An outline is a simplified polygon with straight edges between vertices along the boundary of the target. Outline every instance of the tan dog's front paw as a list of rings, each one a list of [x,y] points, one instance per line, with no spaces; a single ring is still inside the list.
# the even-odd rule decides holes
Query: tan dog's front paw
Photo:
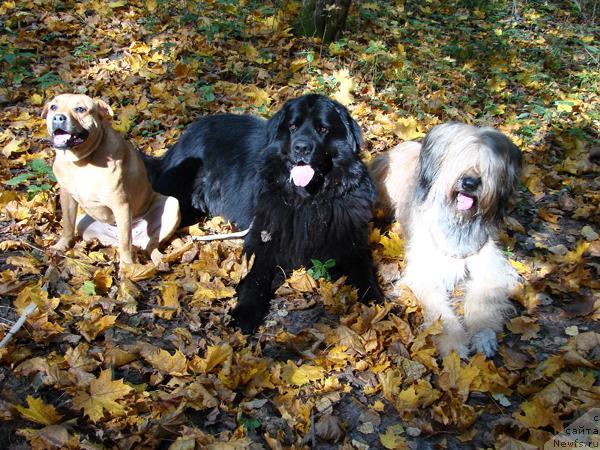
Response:
[[[122,260],[121,261],[119,265],[118,276],[120,280],[128,279],[132,276],[131,275],[135,268],[135,266],[132,262],[128,263],[127,263]]]
[[[63,252],[69,248],[70,248],[72,239],[61,237],[55,244],[50,247],[50,250],[56,251]]]
[[[151,251],[150,256],[151,259],[154,264],[154,265],[158,267],[161,263],[164,255],[157,249],[156,248]]]

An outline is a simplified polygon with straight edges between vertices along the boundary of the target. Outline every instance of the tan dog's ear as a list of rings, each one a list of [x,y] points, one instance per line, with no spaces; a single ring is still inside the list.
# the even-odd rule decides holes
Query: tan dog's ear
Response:
[[[41,118],[45,119],[47,116],[47,115],[49,108],[50,103],[46,103],[43,108],[41,114]]]
[[[99,111],[103,119],[108,120],[115,115],[114,114],[114,113],[110,106],[107,103],[100,99],[95,100],[95,101]]]

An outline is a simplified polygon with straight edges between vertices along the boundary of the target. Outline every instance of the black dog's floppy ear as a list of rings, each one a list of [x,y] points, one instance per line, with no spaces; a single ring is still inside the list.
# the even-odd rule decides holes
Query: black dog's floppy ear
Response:
[[[267,143],[271,144],[276,137],[279,129],[285,117],[287,110],[289,107],[289,100],[279,110],[276,114],[269,119],[267,123]]]
[[[352,149],[355,154],[359,152],[364,144],[364,141],[362,136],[362,132],[359,125],[351,116],[347,108],[340,103],[332,100],[333,104],[341,119],[346,129],[348,136],[348,142]]]

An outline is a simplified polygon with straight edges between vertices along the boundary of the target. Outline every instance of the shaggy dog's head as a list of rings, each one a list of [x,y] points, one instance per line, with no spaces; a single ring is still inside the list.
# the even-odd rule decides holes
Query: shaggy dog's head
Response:
[[[360,128],[343,105],[324,96],[315,94],[308,94],[289,101],[267,123],[267,138],[271,146],[275,148],[282,163],[290,187],[296,191],[314,195],[327,183],[336,167],[344,164],[344,162],[358,160],[358,153],[363,143]]]
[[[506,208],[516,189],[521,167],[521,152],[508,137],[492,128],[483,128],[457,123],[450,123],[434,127],[425,138],[420,155],[417,187],[415,200],[418,204],[428,200],[439,206],[445,206],[450,215],[458,222],[468,222],[478,218],[487,223],[498,223],[506,213]]]

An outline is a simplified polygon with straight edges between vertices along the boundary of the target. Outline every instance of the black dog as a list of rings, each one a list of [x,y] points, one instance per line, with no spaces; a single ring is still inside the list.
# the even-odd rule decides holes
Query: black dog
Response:
[[[358,155],[362,142],[360,129],[343,105],[320,95],[307,95],[289,101],[268,121],[249,116],[221,115],[204,118],[191,125],[174,147],[160,160],[149,161],[149,170],[154,189],[161,193],[177,197],[180,201],[183,224],[194,223],[200,216],[221,215],[243,228],[251,226],[245,241],[245,252],[255,255],[254,265],[238,287],[238,304],[231,313],[244,333],[251,333],[267,313],[274,289],[273,282],[282,268],[287,272],[297,267],[310,265],[310,258],[336,260],[333,275],[347,275],[349,282],[358,288],[361,298],[379,301],[383,298],[375,276],[368,240],[368,226],[375,200],[374,185]]]

